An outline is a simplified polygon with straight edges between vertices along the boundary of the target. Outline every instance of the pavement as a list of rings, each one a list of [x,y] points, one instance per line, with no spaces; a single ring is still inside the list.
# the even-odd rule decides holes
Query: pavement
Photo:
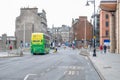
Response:
[[[23,56],[23,52],[22,52],[19,50],[7,50],[5,51],[0,51],[0,58],[15,57]]]
[[[120,54],[115,53],[111,53],[107,51],[107,53],[103,53],[102,51],[102,54],[99,50],[96,52],[96,56],[97,57],[93,56],[93,52],[91,51],[89,51],[89,56],[88,56],[95,67],[102,78],[102,80],[120,80]]]

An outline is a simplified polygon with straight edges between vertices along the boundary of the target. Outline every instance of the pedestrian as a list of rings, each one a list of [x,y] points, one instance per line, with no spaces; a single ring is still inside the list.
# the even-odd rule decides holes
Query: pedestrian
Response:
[[[57,47],[55,47],[54,52],[55,54],[57,51]]]
[[[103,46],[101,44],[99,48],[101,53],[102,53],[103,49]]]
[[[90,43],[90,51],[92,47],[92,43]]]
[[[107,47],[105,44],[103,48],[104,48],[104,53],[106,53]]]
[[[75,47],[74,44],[72,44],[72,48],[74,51]]]
[[[57,46],[55,49],[56,53],[57,51]]]
[[[12,45],[11,46],[10,44],[9,49],[12,50]]]

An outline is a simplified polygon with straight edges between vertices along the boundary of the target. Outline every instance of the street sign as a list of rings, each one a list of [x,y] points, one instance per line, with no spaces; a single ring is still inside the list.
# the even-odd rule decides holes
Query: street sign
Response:
[[[109,39],[105,39],[104,41],[104,45],[109,46],[110,46],[110,40]]]

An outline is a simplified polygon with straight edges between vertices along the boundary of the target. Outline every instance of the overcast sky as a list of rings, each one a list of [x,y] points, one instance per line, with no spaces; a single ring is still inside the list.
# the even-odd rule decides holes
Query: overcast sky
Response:
[[[15,28],[15,21],[16,17],[20,15],[20,8],[27,7],[31,8],[36,7],[38,8],[38,12],[42,12],[42,10],[43,8],[46,12],[47,21],[48,27],[52,27],[53,23],[55,25],[53,26],[59,27],[63,24],[70,26],[71,26],[72,18],[79,18],[79,16],[87,16],[89,21],[90,19],[90,18],[93,12],[93,4],[90,4],[90,6],[85,6],[87,0],[1,0],[0,3],[0,11],[1,9],[0,18],[0,36],[5,33],[9,36],[14,36]],[[96,8],[99,4],[99,1],[101,0],[96,0]]]

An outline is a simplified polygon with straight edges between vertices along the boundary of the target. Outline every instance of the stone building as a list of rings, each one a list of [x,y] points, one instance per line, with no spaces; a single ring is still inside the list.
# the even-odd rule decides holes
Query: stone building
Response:
[[[56,27],[52,26],[51,30],[50,28],[51,34],[52,39],[51,42],[55,42],[56,44],[57,46],[57,44],[62,42],[62,37],[60,33],[60,29],[59,31],[60,27]]]
[[[2,34],[2,36],[0,38],[0,50],[6,51],[4,50],[9,50],[9,46],[11,45],[14,50],[16,47],[16,38],[13,36],[7,36],[7,34]]]
[[[69,42],[70,40],[70,28],[72,28],[66,25],[62,25],[62,26],[59,30],[62,37],[62,41],[65,42]]]
[[[71,37],[70,32],[71,27],[70,29],[70,27],[66,25],[62,25],[61,27],[54,27],[54,25],[51,29],[52,38],[53,42],[55,41],[59,43],[63,43],[71,41],[70,40],[70,35]]]
[[[93,35],[93,28],[90,22],[89,23],[86,16],[80,16],[79,19],[76,19],[72,21],[73,35],[73,42],[75,39],[76,43],[77,48],[78,47],[84,44],[81,43],[86,42],[87,45],[90,41],[91,42]]]
[[[48,29],[47,31],[47,24],[46,13],[43,9],[42,12],[43,13],[38,13],[38,8],[21,8],[20,10],[20,14],[17,18],[16,16],[16,20],[15,25],[16,23],[15,28],[15,35],[17,42],[16,40],[17,44],[17,47],[21,46],[21,44],[24,44],[23,46],[27,45],[26,44],[30,44],[31,37],[31,33],[36,32],[42,32],[47,34]]]

